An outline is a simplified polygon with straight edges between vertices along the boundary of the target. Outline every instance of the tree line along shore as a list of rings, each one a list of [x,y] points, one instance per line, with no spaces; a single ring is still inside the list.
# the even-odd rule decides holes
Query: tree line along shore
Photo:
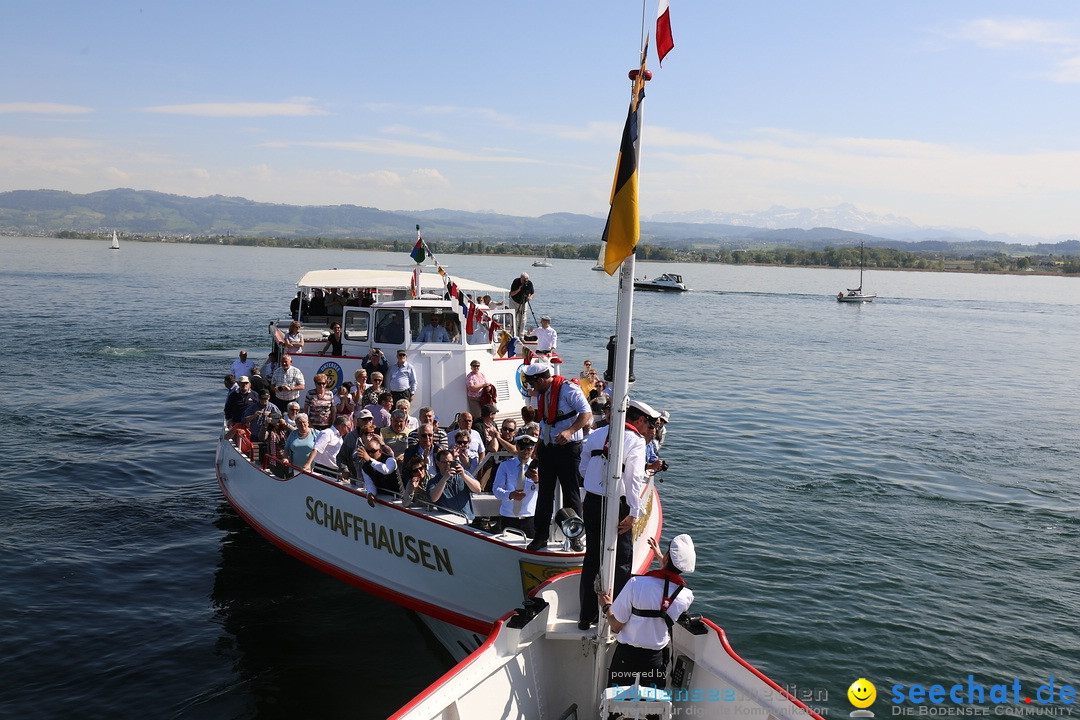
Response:
[[[962,251],[911,251],[888,247],[866,246],[865,251],[865,268],[879,270],[899,270],[1062,275],[1080,275],[1080,255],[1016,254],[1003,252],[977,253]],[[637,248],[638,260],[654,262],[675,262],[822,268],[852,268],[860,265],[860,248],[856,246],[830,247],[811,249],[786,247],[732,248],[677,248],[641,242]],[[156,235],[122,234],[124,241],[159,242],[315,249],[349,249],[409,253],[416,241],[352,238],[285,238],[220,235],[165,237]],[[472,255],[500,255],[557,259],[596,260],[600,249],[599,243],[574,244],[570,243],[538,244],[534,243],[478,240],[436,241],[424,240],[433,252]],[[62,231],[52,235],[58,238],[111,240],[111,233]]]

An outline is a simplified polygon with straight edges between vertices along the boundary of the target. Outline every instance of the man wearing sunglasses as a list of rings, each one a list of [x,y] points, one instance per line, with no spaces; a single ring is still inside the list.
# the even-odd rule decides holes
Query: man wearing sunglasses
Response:
[[[536,455],[539,463],[539,486],[535,519],[535,539],[528,545],[528,550],[541,550],[547,545],[553,512],[556,484],[562,490],[562,506],[573,510],[581,517],[579,461],[584,434],[583,429],[591,423],[592,416],[590,407],[579,386],[553,374],[550,364],[535,362],[526,367],[524,381],[536,391],[541,433]],[[580,540],[575,538],[570,546],[578,552],[584,549]]]

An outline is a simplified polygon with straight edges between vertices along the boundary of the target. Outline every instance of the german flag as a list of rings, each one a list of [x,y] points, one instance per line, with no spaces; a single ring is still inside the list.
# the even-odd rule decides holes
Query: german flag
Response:
[[[639,114],[640,104],[644,97],[645,74],[648,43],[648,38],[641,54],[640,69],[634,81],[632,98],[622,136],[610,203],[610,209],[602,240],[606,243],[604,269],[610,275],[614,275],[624,260],[634,252],[640,236],[638,198],[637,147],[639,136]]]

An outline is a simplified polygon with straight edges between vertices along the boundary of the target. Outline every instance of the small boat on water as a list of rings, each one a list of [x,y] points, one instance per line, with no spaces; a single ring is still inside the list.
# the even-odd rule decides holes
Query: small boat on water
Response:
[[[854,289],[847,289],[846,294],[842,291],[837,294],[837,301],[843,303],[866,303],[871,302],[877,297],[876,294],[866,293],[863,292],[863,275],[865,264],[865,248],[863,242],[860,245],[860,282],[858,287]]]
[[[652,279],[645,278],[634,280],[634,288],[638,290],[644,290],[666,292],[685,292],[689,290],[683,281],[681,275],[673,273],[665,273]]]
[[[552,263],[546,258],[542,259],[538,259],[532,263],[532,267],[553,267]]]
[[[606,251],[606,241],[601,241],[600,247],[596,264],[591,269],[594,271],[605,271],[604,263]]]
[[[550,544],[539,550],[528,550],[528,539],[519,531],[491,532],[471,525],[464,515],[422,502],[406,505],[399,493],[380,493],[371,503],[362,488],[339,482],[336,477],[289,466],[291,477],[281,479],[250,450],[245,452],[222,432],[214,463],[221,492],[239,515],[273,544],[321,571],[417,612],[451,654],[460,659],[478,647],[501,616],[522,602],[528,591],[552,577],[581,566],[584,553],[573,549],[562,524],[553,522]],[[391,360],[402,347],[419,375],[413,407],[432,406],[442,427],[450,425],[457,412],[467,409],[465,377],[474,358],[496,390],[500,417],[517,416],[525,400],[521,376],[527,363],[521,354],[499,354],[498,334],[490,333],[490,321],[512,328],[512,310],[495,306],[474,328],[464,327],[452,342],[419,342],[419,334],[435,313],[443,318],[460,311],[453,301],[444,299],[447,288],[443,276],[399,271],[330,270],[308,272],[298,283],[301,295],[314,295],[317,288],[360,288],[371,302],[367,307],[344,306],[337,314],[314,316],[300,312],[305,340],[303,352],[290,354],[309,387],[316,372],[326,375],[333,391],[351,377],[371,348],[381,349]],[[647,540],[659,537],[662,514],[658,495],[651,482],[642,497],[648,511],[634,529],[634,569],[647,567],[653,555]],[[507,289],[454,277],[454,291],[474,297],[507,293]],[[322,355],[325,327],[332,321],[342,322],[342,356]],[[472,503],[476,517],[498,517],[500,503],[492,493],[473,494]],[[270,324],[271,343],[278,343],[292,318]]]
[[[110,249],[115,250],[119,250],[120,248],[116,231],[114,230],[112,233],[112,238],[110,246]]]

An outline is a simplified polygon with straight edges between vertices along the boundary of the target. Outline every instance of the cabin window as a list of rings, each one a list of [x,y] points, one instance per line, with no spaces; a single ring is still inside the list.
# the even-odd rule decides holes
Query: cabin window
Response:
[[[375,343],[384,344],[400,345],[404,344],[405,335],[404,330],[404,311],[396,309],[379,309],[376,313]]]
[[[477,321],[473,331],[468,337],[466,342],[470,345],[489,345],[492,341],[499,342],[499,335],[498,330],[493,336],[490,332],[489,323]],[[500,327],[505,329],[512,334],[513,325],[512,322],[512,312],[489,312],[491,316]]]
[[[346,311],[343,332],[344,338],[351,341],[367,342],[369,337],[370,314],[365,311],[350,311]]]

